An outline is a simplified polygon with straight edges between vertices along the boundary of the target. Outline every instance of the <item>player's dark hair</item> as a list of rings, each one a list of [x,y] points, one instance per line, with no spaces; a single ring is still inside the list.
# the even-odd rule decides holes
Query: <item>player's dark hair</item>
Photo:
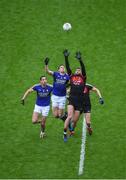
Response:
[[[82,70],[80,69],[82,68],[78,67],[75,69],[79,69]]]
[[[46,76],[42,76],[41,75],[40,80],[44,77],[46,78]]]

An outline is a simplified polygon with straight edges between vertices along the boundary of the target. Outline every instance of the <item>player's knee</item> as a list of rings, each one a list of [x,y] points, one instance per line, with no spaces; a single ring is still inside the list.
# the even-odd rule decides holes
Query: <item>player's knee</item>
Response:
[[[73,115],[72,114],[68,114],[68,119],[72,119]]]
[[[68,111],[68,117],[71,118],[73,117],[73,112],[69,111],[71,112]]]
[[[53,115],[55,118],[59,118],[58,111],[56,109],[54,112],[53,110]]]
[[[38,122],[37,119],[32,119],[32,123],[35,124]]]
[[[58,118],[58,112],[57,111],[53,111],[53,116],[56,118]]]

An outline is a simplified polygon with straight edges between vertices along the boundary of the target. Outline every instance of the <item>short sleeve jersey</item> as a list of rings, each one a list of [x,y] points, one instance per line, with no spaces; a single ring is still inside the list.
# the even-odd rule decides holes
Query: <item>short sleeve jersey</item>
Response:
[[[70,92],[70,96],[75,97],[80,97],[80,99],[83,95],[84,87],[85,87],[86,77],[82,76],[84,75],[76,74],[72,74],[70,77],[70,83],[71,87]]]
[[[33,90],[37,92],[36,104],[39,106],[49,106],[50,105],[50,101],[51,93],[53,89],[53,87],[49,85],[47,85],[44,87],[39,84],[37,86],[36,84],[33,88]]]
[[[69,80],[69,75],[65,73],[66,74],[61,74],[58,72],[54,72],[53,75],[54,80],[53,87],[53,94],[57,96],[66,96],[66,85]]]

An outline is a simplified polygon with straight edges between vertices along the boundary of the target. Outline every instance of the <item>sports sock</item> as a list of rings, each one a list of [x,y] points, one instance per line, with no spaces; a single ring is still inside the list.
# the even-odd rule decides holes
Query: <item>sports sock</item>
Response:
[[[69,129],[70,131],[74,131],[74,127],[72,126],[72,122],[70,121],[69,125]]]
[[[64,135],[67,136],[67,131],[68,130],[64,129]]]
[[[41,124],[41,131],[44,132],[45,130],[45,125]]]
[[[72,127],[71,126],[71,121],[69,124],[69,129],[71,132]]]

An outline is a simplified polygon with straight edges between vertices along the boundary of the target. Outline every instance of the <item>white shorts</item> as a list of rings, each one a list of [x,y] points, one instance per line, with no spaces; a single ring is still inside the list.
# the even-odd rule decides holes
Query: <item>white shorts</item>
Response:
[[[35,112],[39,112],[37,113],[43,114],[41,115],[45,117],[48,116],[50,108],[50,106],[39,106],[35,104],[34,111]]]
[[[58,107],[60,109],[65,109],[66,97],[67,96],[61,96],[63,97],[60,96],[52,95],[51,99],[52,101],[52,107]]]

